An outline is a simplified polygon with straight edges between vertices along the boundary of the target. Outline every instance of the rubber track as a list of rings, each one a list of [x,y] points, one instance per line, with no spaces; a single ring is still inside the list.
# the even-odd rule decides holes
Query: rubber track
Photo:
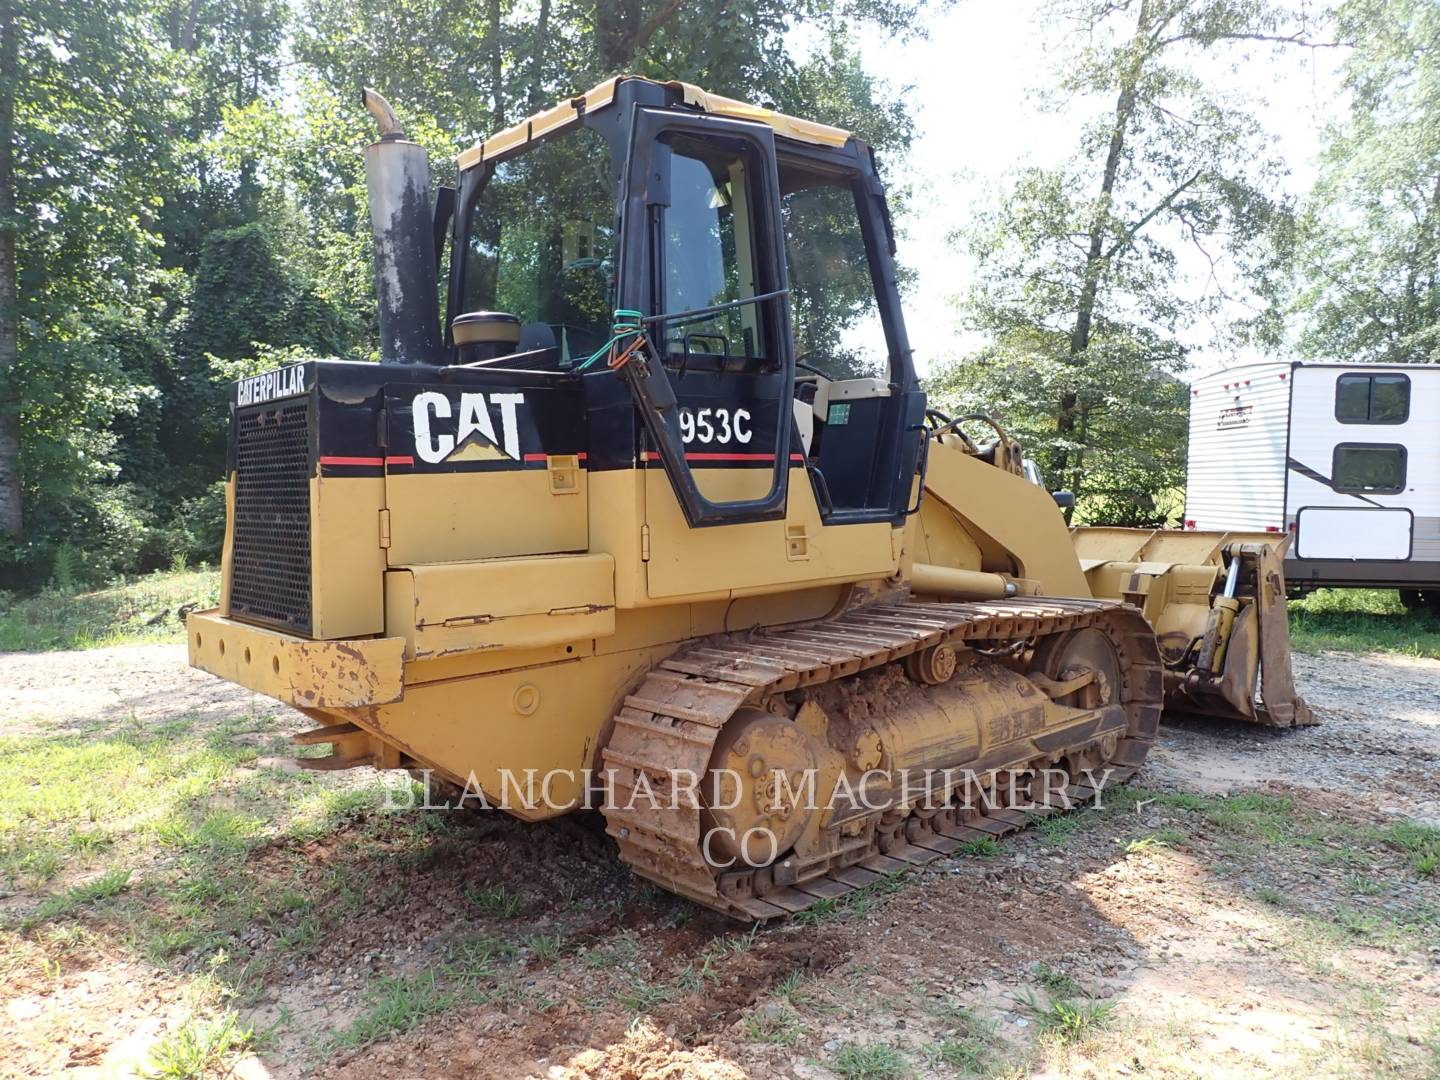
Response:
[[[623,701],[602,757],[614,787],[605,813],[608,833],[618,842],[621,857],[636,873],[729,916],[748,921],[776,918],[862,887],[882,874],[933,861],[958,849],[966,840],[1009,833],[1042,814],[1000,808],[981,818],[880,855],[871,843],[854,851],[852,861],[793,887],[756,896],[727,895],[701,850],[701,806],[692,793],[665,791],[666,778],[683,769],[699,777],[708,768],[714,743],[723,725],[743,705],[758,705],[774,694],[828,682],[887,664],[941,642],[1005,643],[1094,626],[1105,630],[1119,651],[1122,676],[1120,701],[1128,712],[1128,727],[1107,767],[1115,768],[1113,779],[1126,780],[1143,761],[1157,732],[1163,697],[1163,670],[1154,634],[1137,609],[1114,600],[1028,598],[984,603],[897,603],[859,607],[827,622],[720,637],[689,646],[655,667]],[[1094,789],[1076,784],[1066,793],[1079,803],[1094,797]],[[642,783],[655,797],[631,797]]]

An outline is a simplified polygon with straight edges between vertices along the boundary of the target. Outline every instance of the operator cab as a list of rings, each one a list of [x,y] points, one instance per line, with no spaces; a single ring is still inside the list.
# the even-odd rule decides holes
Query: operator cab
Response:
[[[453,229],[447,346],[455,363],[555,372],[583,381],[590,420],[589,468],[663,466],[691,527],[783,518],[792,471],[808,480],[825,524],[905,520],[921,455],[924,400],[914,373],[899,304],[891,226],[871,149],[847,133],[715,97],[682,85],[619,78],[552,112],[574,111],[542,128],[537,118],[485,142],[463,166]],[[634,336],[616,333],[630,319],[647,343],[617,372],[606,367]],[[737,484],[710,473],[744,468],[756,482]]]

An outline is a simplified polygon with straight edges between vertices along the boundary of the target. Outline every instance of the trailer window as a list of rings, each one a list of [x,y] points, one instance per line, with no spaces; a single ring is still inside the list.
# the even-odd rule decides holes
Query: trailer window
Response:
[[[1338,444],[1333,453],[1332,486],[1337,492],[1395,494],[1405,489],[1407,460],[1405,447],[1393,444],[1350,444]]]
[[[1369,374],[1349,373],[1337,377],[1335,413],[1337,420],[1343,423],[1378,424],[1402,424],[1408,419],[1410,396],[1410,381],[1407,375],[1396,373],[1383,373]]]

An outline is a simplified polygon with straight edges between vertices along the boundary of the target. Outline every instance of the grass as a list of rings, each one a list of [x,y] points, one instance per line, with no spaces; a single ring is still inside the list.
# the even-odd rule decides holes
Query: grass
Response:
[[[61,895],[51,897],[42,902],[28,922],[32,924],[49,921],[61,915],[66,914],[79,907],[116,896],[128,886],[132,873],[129,869],[114,868],[94,880],[74,886]]]
[[[1081,987],[1070,975],[1052,968],[1040,960],[1033,968],[1033,974],[1038,984],[1053,996],[1073,997],[1081,993]]]
[[[954,999],[945,998],[930,1009],[942,1026],[942,1038],[924,1048],[925,1057],[931,1065],[937,1068],[944,1066],[947,1073],[993,1075],[996,1071],[997,1060],[1004,1057],[994,1025]],[[1078,988],[1069,977],[1040,962],[1035,965],[1034,972],[1041,984]]]
[[[25,599],[10,599],[0,593],[0,652],[70,650],[139,642],[183,641],[184,628],[177,612],[187,604],[201,610],[219,603],[219,570],[195,570],[158,572],[104,588],[88,591],[47,590]]]
[[[910,1075],[909,1063],[903,1054],[894,1047],[880,1043],[865,1044],[846,1042],[836,1052],[831,1062],[831,1069],[845,1080],[895,1080]]]
[[[479,888],[468,888],[465,892],[466,898],[484,914],[503,919],[512,919],[522,914],[525,908],[525,898],[517,892],[511,891],[502,885],[497,887]]]
[[[1184,830],[1174,827],[1164,827],[1150,834],[1132,841],[1127,846],[1127,853],[1136,854],[1183,847],[1189,836]]]
[[[1068,839],[1081,828],[1082,817],[1079,811],[1033,819],[1033,828],[1046,842],[1051,844],[1062,843]]]
[[[1388,652],[1420,657],[1440,658],[1440,618],[1423,611],[1410,612],[1402,605],[1397,591],[1392,589],[1321,589],[1288,604],[1291,637],[1294,647],[1305,652],[1332,650],[1351,652]]]
[[[875,881],[835,899],[822,899],[792,917],[793,924],[800,926],[818,925],[846,916],[863,917],[871,913],[886,898],[904,888],[910,872],[904,870],[882,876]],[[740,935],[753,944],[753,932],[749,935]]]
[[[986,1064],[990,1051],[989,1044],[971,1037],[950,1037],[939,1041],[926,1048],[926,1056],[932,1064],[943,1065],[966,1074],[978,1074],[986,1072]]]
[[[960,855],[983,858],[990,858],[1000,855],[1003,850],[998,840],[990,836],[985,836],[972,839],[961,844],[956,853]]]
[[[156,1080],[200,1080],[211,1077],[231,1075],[235,1064],[250,1048],[255,1038],[253,1029],[243,1026],[233,1010],[213,1019],[194,1018],[153,1046],[141,1075]]]
[[[754,1041],[792,1047],[799,1040],[804,1030],[798,1014],[788,1007],[772,1003],[753,1009],[745,1018],[746,1035]]]
[[[477,1001],[482,995],[467,992],[464,984],[453,986],[441,983],[439,975],[433,969],[419,974],[380,978],[369,991],[366,1011],[350,1024],[336,1033],[333,1039],[335,1047],[351,1049],[364,1046],[389,1036],[411,1030],[429,1017],[449,1010],[467,997]]]
[[[661,983],[639,982],[618,994],[618,999],[630,1012],[641,1013],[675,1000],[679,991],[674,987]]]
[[[1041,1031],[1062,1045],[1069,1045],[1081,1042],[1110,1023],[1115,1007],[1113,1002],[1084,1001],[1065,997],[1058,997],[1046,1003],[1037,1002],[1032,996],[1022,1001],[1036,1019]]]
[[[183,814],[231,774],[238,764],[253,759],[256,750],[226,741],[187,737],[188,725],[183,723],[142,734],[130,729],[101,734],[0,739],[0,789],[7,793],[0,805],[0,880],[40,885],[56,877],[65,866],[83,866],[99,855],[114,855],[122,832],[135,844],[141,834],[184,851],[196,846],[235,846],[241,833],[255,828],[237,815],[219,813],[193,822]]]

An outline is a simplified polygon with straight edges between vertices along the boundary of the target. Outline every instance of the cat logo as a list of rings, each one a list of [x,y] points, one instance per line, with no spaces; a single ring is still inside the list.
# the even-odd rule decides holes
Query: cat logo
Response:
[[[416,395],[411,404],[416,456],[426,463],[497,460],[521,461],[517,409],[524,401],[523,393],[491,393],[469,392],[461,393],[458,410],[453,409],[451,401],[444,393],[429,391]],[[454,431],[436,430],[438,421],[452,421],[456,421]],[[498,410],[500,425],[498,438],[491,408]]]

